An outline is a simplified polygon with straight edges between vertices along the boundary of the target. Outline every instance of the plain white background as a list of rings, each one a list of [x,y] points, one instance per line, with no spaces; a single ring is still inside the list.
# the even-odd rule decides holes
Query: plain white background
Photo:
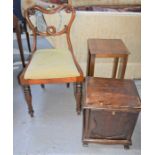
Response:
[[[1,104],[0,111],[0,154],[3,155],[9,155],[13,154],[13,78],[13,50],[13,0],[3,0],[5,1],[0,1],[0,51],[1,55],[0,60],[0,73],[1,71],[0,78],[0,84],[1,88],[0,92],[0,101],[1,99],[0,106]]]
[[[142,39],[141,43],[142,47],[142,58],[141,56],[142,64],[141,66],[142,72],[141,76],[142,90],[141,94],[142,98],[142,124],[142,155],[155,154],[155,148],[154,150],[155,144],[154,140],[155,138],[155,80],[155,16],[154,18],[155,12],[155,2],[151,0],[143,0],[142,5],[142,26],[141,24],[142,32]],[[0,84],[1,88],[0,93],[0,152],[1,155],[13,155],[13,34],[12,30],[13,26],[13,0],[5,0],[0,2],[0,51],[1,55],[0,60]]]
[[[155,85],[155,22],[154,18],[155,12],[155,2],[150,0],[144,0],[142,4],[142,26],[141,24],[142,32],[141,30],[142,35],[141,38],[142,42],[141,40],[142,51],[141,49],[142,55],[141,59],[142,61],[141,67],[142,71],[141,77],[142,89],[142,95],[141,93],[142,99],[141,103],[142,105],[142,151],[142,155],[153,154],[155,154],[155,141],[154,143],[155,135]]]

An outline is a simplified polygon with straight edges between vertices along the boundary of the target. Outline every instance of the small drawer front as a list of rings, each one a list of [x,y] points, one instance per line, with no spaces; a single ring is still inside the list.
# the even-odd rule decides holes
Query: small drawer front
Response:
[[[99,110],[92,110],[90,111],[89,120],[89,129],[88,136],[89,138],[106,139],[121,140],[129,138],[127,137],[130,136],[131,136],[136,122],[138,116],[138,112],[129,112],[117,111],[111,110],[113,111]]]

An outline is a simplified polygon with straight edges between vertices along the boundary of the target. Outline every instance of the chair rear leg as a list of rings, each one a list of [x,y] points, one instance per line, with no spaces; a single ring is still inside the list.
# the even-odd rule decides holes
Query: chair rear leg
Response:
[[[27,30],[26,21],[24,19],[24,23],[22,24],[24,24],[24,28],[26,35],[27,43],[29,51],[30,53],[31,51],[31,47],[30,43],[29,34]]]
[[[68,83],[66,85],[68,89],[70,87],[70,83]]]
[[[21,35],[21,31],[19,21],[18,21],[16,25],[16,28],[15,28],[17,40],[18,45],[21,59],[23,67],[25,67],[25,60],[23,48],[22,43]]]
[[[28,111],[31,117],[35,116],[34,115],[34,111],[32,105],[32,98],[30,86],[26,85],[28,86],[23,86],[24,91],[25,99],[27,103],[28,109]]]
[[[75,92],[76,102],[76,109],[78,116],[81,112],[82,100],[82,83],[76,83],[75,86],[75,90],[74,94]]]
[[[45,89],[45,85],[43,84],[41,84],[41,88],[44,89]]]

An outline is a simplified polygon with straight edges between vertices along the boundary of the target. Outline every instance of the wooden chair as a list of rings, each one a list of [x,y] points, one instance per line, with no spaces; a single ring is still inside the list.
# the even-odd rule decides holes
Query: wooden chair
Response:
[[[80,114],[81,109],[82,91],[82,85],[84,78],[82,70],[76,59],[74,54],[73,49],[70,38],[70,29],[74,20],[75,16],[75,12],[74,8],[70,5],[66,4],[63,4],[49,10],[48,10],[36,5],[30,8],[28,8],[25,12],[25,17],[28,24],[33,33],[33,44],[32,55],[29,62],[23,70],[19,77],[19,81],[22,86],[23,86],[25,97],[25,99],[27,103],[30,116],[33,117],[34,109],[33,111],[32,101],[32,97],[30,87],[30,85],[39,84],[65,83],[73,83],[74,85],[75,90],[76,106],[77,113]],[[31,20],[30,19],[31,15],[34,14],[35,11],[39,11],[43,13],[43,14],[47,14],[52,15],[61,11],[65,11],[66,14],[70,14],[70,19],[67,25],[64,25],[64,26],[61,31],[57,31],[55,26],[47,26],[47,27],[45,32],[41,32],[33,25]],[[50,36],[54,37],[62,35],[66,35],[66,39],[68,48],[64,49],[60,48],[50,49],[43,49],[37,50],[36,45],[37,35],[42,36]]]

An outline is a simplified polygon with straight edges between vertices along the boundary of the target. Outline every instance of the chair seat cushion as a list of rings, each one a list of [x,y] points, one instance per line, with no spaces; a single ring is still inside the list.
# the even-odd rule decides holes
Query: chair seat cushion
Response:
[[[24,79],[43,79],[60,78],[75,77],[80,76],[80,75],[75,65],[71,54],[69,50],[67,49],[43,49],[41,50],[37,50],[34,54],[30,63],[24,75]]]

